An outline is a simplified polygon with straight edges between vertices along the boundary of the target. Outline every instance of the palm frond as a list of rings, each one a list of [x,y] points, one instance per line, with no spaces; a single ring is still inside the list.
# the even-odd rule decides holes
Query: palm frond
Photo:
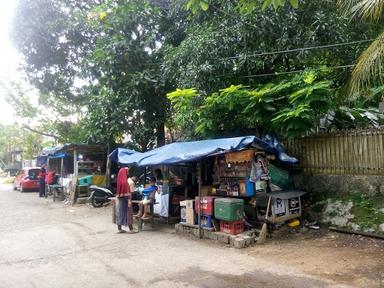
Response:
[[[384,0],[338,0],[338,3],[345,15],[354,18],[363,18],[371,20],[376,21],[380,19],[384,10]]]
[[[351,92],[357,92],[367,87],[374,82],[378,82],[383,83],[383,76],[384,54],[384,30],[360,56],[356,65],[352,73],[351,82]]]

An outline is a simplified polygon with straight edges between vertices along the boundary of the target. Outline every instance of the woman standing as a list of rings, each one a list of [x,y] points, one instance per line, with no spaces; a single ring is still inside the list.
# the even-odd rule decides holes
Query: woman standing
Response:
[[[44,167],[41,167],[38,175],[39,183],[39,197],[45,197],[45,185],[46,171]]]
[[[133,234],[133,215],[131,197],[131,193],[130,188],[128,184],[128,168],[121,168],[118,173],[117,180],[117,186],[116,195],[118,202],[118,217],[117,221],[118,233],[125,233],[126,231],[122,229],[122,225],[129,227],[129,232]]]

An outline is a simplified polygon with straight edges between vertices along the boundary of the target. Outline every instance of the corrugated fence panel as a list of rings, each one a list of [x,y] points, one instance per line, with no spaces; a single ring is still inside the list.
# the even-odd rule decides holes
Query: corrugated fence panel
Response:
[[[288,140],[284,142],[288,153],[300,159],[300,167],[305,172],[316,174],[342,174],[365,175],[384,175],[384,129],[378,129],[376,130],[354,130],[340,131],[335,133],[323,134],[295,139]]]

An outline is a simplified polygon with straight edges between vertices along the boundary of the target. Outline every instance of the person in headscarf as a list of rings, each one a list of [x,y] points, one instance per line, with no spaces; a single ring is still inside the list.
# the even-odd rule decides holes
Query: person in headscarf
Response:
[[[41,167],[38,175],[39,183],[39,197],[45,197],[45,185],[46,171],[44,167]]]
[[[130,188],[128,184],[128,168],[123,167],[119,170],[117,178],[117,186],[116,195],[118,202],[118,214],[117,221],[118,233],[125,233],[126,231],[122,229],[123,225],[129,227],[129,232],[133,233],[133,214],[131,198],[131,192]]]

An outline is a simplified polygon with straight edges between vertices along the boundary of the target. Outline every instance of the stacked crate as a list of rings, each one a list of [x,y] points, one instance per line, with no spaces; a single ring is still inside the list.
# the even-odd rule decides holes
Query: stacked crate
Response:
[[[195,197],[195,210],[197,215],[201,205],[201,214],[200,219],[202,228],[203,227],[212,228],[213,226],[213,222],[212,222],[214,211],[214,202],[216,197],[212,196],[205,196],[200,199],[199,197]]]
[[[244,199],[228,198],[219,198],[215,200],[214,213],[215,218],[220,220],[220,231],[226,233],[234,235],[244,232],[244,223],[243,219],[244,209]]]

